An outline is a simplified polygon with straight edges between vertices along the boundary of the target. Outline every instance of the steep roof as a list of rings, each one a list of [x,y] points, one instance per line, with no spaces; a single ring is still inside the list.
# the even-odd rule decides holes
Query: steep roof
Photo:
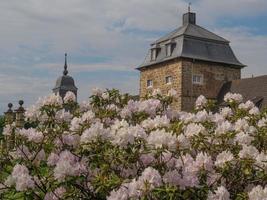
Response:
[[[224,84],[221,89],[219,93],[217,98],[219,103],[223,102],[223,99],[225,95],[229,92],[234,93],[238,93],[242,95],[245,101],[250,100],[256,104],[259,108],[262,108],[267,107],[267,75],[263,75],[265,76],[260,76],[252,78],[247,78],[236,80],[231,81]]]
[[[195,24],[192,24],[188,23],[178,28],[172,32],[161,38],[152,43],[153,44],[160,43],[183,35],[188,36],[195,37],[195,38],[211,40],[218,42],[229,43],[229,41],[209,31],[202,27]]]
[[[229,44],[229,41],[211,32],[200,26],[196,25],[196,17],[195,13],[190,12],[183,15],[183,25],[165,36],[157,40],[151,44],[152,49],[156,47],[159,49],[156,60],[151,61],[151,49],[148,53],[143,64],[137,68],[139,69],[179,57],[185,58],[189,58],[199,60],[226,64],[231,65],[234,67],[241,68],[245,66],[238,61],[231,48]],[[166,56],[166,44],[171,42],[175,44],[172,52],[171,56]]]

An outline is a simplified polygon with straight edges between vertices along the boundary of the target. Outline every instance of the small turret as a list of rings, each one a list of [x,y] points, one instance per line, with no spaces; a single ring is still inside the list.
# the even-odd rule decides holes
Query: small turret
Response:
[[[73,92],[76,96],[76,100],[77,98],[77,90],[78,90],[76,86],[75,85],[74,79],[70,76],[68,74],[67,58],[67,54],[65,52],[65,62],[64,67],[63,76],[61,76],[57,79],[56,84],[53,90],[53,91],[55,94],[59,94],[63,99],[65,95],[68,91],[69,91]]]

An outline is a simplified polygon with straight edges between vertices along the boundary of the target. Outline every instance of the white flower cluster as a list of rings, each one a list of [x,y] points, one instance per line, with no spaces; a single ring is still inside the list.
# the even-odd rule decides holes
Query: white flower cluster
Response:
[[[228,151],[224,151],[222,152],[219,154],[218,154],[216,159],[215,164],[217,167],[223,167],[225,163],[230,162],[234,159],[234,155],[230,152]]]
[[[202,95],[200,95],[197,99],[195,103],[196,110],[197,109],[201,109],[205,107],[207,103],[207,99]]]
[[[132,144],[135,142],[135,139],[141,138],[145,139],[146,138],[146,134],[144,130],[141,126],[137,125],[138,126],[130,126],[125,120],[119,121],[117,120],[111,127],[110,135],[111,141],[114,145],[117,145],[123,147],[127,147],[127,145]]]
[[[76,100],[76,96],[73,92],[69,91],[65,94],[65,95],[63,99],[64,102],[66,103],[71,102],[75,102]]]
[[[28,139],[26,140],[37,143],[43,142],[42,141],[44,137],[43,133],[39,131],[35,130],[37,129],[29,128],[31,129],[23,129],[19,130],[18,134],[26,138]]]
[[[137,180],[133,179],[130,183],[126,183],[121,186],[118,190],[113,190],[110,194],[110,196],[106,199],[109,200],[118,200],[118,199],[122,200],[133,199],[137,199],[141,197],[143,193],[148,192],[152,190],[156,187],[158,187],[162,185],[162,180],[161,176],[158,171],[150,167],[149,167],[144,170],[142,174]]]
[[[255,187],[249,192],[248,197],[249,195],[249,200],[263,200],[267,199],[267,187],[263,188],[263,187],[259,185]]]
[[[121,116],[124,118],[130,117],[131,118],[133,113],[137,113],[142,112],[149,114],[151,117],[155,117],[156,113],[161,107],[162,106],[160,101],[156,99],[148,99],[150,100],[140,101],[135,101],[131,100],[129,101],[127,106],[123,108],[121,112]]]
[[[261,128],[267,125],[267,118],[263,117],[263,118],[259,120],[257,124],[259,128],[260,127]]]
[[[59,122],[70,122],[73,117],[73,116],[70,112],[65,110],[66,109],[62,109],[62,110],[57,111],[55,117],[55,119]]]
[[[242,95],[235,93],[227,93],[224,97],[224,101],[227,102],[231,103],[232,102],[240,103],[244,100],[243,99]]]
[[[41,98],[37,101],[37,105],[39,105],[39,107],[46,106],[61,106],[63,102],[63,101],[59,94],[54,94],[54,93],[46,97],[42,98]]]
[[[13,137],[4,137],[5,144],[10,145],[10,150],[0,155],[3,160],[9,162],[1,162],[0,181],[0,197],[18,192],[37,195],[47,200],[68,198],[121,200],[140,199],[164,199],[169,195],[174,199],[227,200],[242,197],[253,199],[267,199],[266,179],[267,173],[267,149],[266,144],[267,112],[261,111],[250,101],[241,104],[243,99],[241,95],[228,93],[225,97],[229,107],[220,108],[219,112],[212,112],[207,99],[203,95],[197,99],[195,112],[174,112],[169,102],[175,94],[164,97],[158,89],[153,92],[154,97],[141,101],[129,100],[127,95],[123,96],[118,94],[116,90],[106,91],[95,89],[89,102],[85,102],[70,109],[64,110],[65,105],[74,101],[74,94],[67,93],[63,104],[58,95],[52,95],[39,101],[36,106],[27,111],[28,120],[37,123],[37,128],[21,129],[16,129],[13,124],[5,126],[3,135],[8,136],[14,133],[14,141],[7,140]]]
[[[32,121],[37,121],[40,116],[41,116],[41,113],[39,109],[40,109],[40,105],[32,105],[32,106],[27,109],[26,108],[25,114],[25,118]]]
[[[110,130],[106,129],[105,129],[103,124],[99,122],[94,123],[96,124],[92,124],[92,126],[90,128],[85,130],[82,134],[80,140],[82,144],[84,144],[88,143],[92,141],[96,141],[99,138],[103,139],[101,140],[108,139],[108,135]]]
[[[243,103],[239,104],[238,108],[240,109],[249,110],[255,107],[254,103],[249,100],[250,101],[248,101],[245,103]]]
[[[151,132],[148,137],[147,140],[148,145],[150,145],[155,148],[158,148],[167,147],[172,150],[175,150],[177,146],[178,141],[176,136],[172,135],[174,134],[170,132],[166,132],[163,128],[162,130],[156,130]]]
[[[16,190],[19,191],[25,191],[30,188],[34,188],[35,186],[33,179],[29,174],[29,171],[27,167],[23,165],[17,164],[16,164],[13,169],[12,173],[7,179],[5,182],[5,185],[9,186],[16,185]]]
[[[230,195],[226,188],[223,186],[218,187],[215,192],[215,193],[210,192],[208,196],[208,200],[230,200]]]
[[[170,119],[168,119],[166,115],[164,116],[157,116],[153,119],[149,118],[149,119],[143,121],[141,125],[141,126],[147,130],[157,129],[158,128],[169,127],[170,123]]]
[[[61,187],[56,188],[53,192],[50,192],[46,193],[46,194],[44,198],[44,200],[57,200],[62,199],[65,193],[66,193],[66,189],[65,188],[61,186]]]
[[[96,88],[98,87],[92,89],[92,94],[96,96],[101,96],[103,92],[104,91],[100,88]]]
[[[172,89],[169,90],[167,94],[167,96],[174,97],[174,98],[177,97],[177,91],[172,88]]]
[[[152,96],[155,97],[158,95],[162,95],[162,93],[160,89],[154,89],[152,93]]]
[[[15,126],[15,124],[8,124],[4,126],[2,134],[6,136],[10,136],[11,135],[13,130]]]
[[[81,162],[79,162],[77,157],[73,155],[70,151],[66,150],[62,152],[61,152],[58,157],[58,159],[56,155],[49,155],[52,157],[49,157],[49,163],[54,164],[56,165],[54,169],[54,177],[59,181],[64,181],[67,176],[77,176],[86,171],[86,169],[85,165]]]
[[[191,123],[187,125],[184,129],[185,129],[184,131],[184,135],[188,138],[190,138],[194,136],[199,134],[200,133],[205,133],[205,129],[201,124]]]
[[[91,123],[95,121],[95,116],[94,112],[93,112],[90,110],[86,112],[80,117],[75,117],[71,120],[71,124],[70,129],[72,131],[78,131],[84,123]]]

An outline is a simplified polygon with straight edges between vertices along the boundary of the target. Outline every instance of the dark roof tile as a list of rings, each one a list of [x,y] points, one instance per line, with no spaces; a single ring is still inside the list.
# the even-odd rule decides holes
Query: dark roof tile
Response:
[[[263,75],[265,76],[261,76],[252,78],[247,78],[236,80],[231,81],[224,84],[221,89],[219,93],[217,98],[219,103],[223,102],[223,99],[225,95],[229,92],[234,93],[238,93],[242,95],[244,99],[244,101],[250,100],[262,108],[267,107],[267,75]]]

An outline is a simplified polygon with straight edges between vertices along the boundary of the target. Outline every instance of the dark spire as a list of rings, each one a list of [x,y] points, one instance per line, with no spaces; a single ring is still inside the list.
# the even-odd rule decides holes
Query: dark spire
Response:
[[[68,74],[67,65],[67,53],[65,53],[65,61],[63,74],[66,76]]]
[[[191,1],[188,5],[188,13],[192,12],[191,11]]]

